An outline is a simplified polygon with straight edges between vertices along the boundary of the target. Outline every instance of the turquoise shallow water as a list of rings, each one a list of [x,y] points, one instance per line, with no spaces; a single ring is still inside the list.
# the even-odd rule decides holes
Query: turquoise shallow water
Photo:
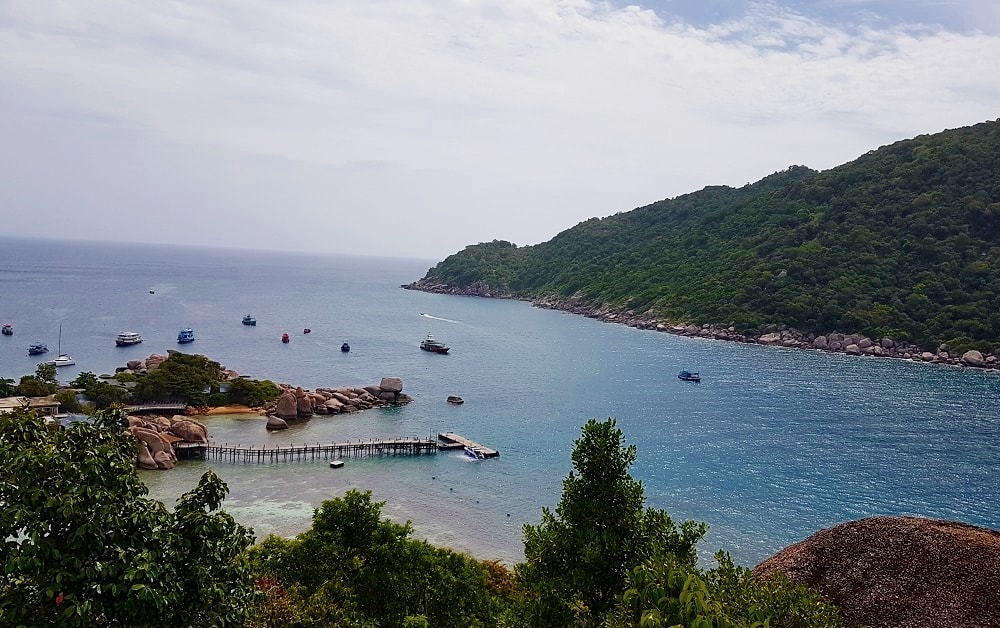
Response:
[[[426,294],[398,288],[422,275],[434,261],[305,256],[183,248],[0,240],[0,318],[15,324],[15,337],[0,337],[0,376],[14,378],[33,371],[39,359],[25,355],[29,341],[47,341],[54,355],[59,322],[63,323],[63,347],[78,363],[59,372],[66,381],[80,371],[109,372],[127,360],[175,348],[177,330],[192,326],[198,339],[183,350],[203,353],[242,373],[313,387],[377,383],[382,376],[400,376],[413,405],[343,417],[315,417],[281,433],[267,434],[261,417],[207,417],[212,438],[218,442],[293,443],[456,431],[502,451],[500,459],[476,463],[457,453],[415,458],[352,460],[340,471],[319,462],[260,466],[212,465],[232,489],[225,507],[261,537],[268,533],[293,534],[309,526],[313,506],[350,488],[371,489],[392,519],[412,521],[418,536],[481,556],[514,562],[521,557],[521,524],[538,520],[541,507],[556,505],[574,441],[587,418],[614,416],[639,455],[633,474],[644,482],[649,503],[682,518],[705,520],[711,527],[704,551],[723,547],[748,566],[825,526],[874,514],[920,514],[1000,528],[1000,408],[1000,378],[994,373],[692,339],[642,331],[513,302]],[[143,473],[152,495],[170,502],[194,484],[207,465],[193,460],[170,472]],[[447,357],[419,351],[416,345],[429,332],[453,348]],[[146,341],[132,348],[115,348],[113,338],[121,330],[139,331]],[[676,380],[679,369],[700,370],[701,385]],[[240,325],[240,317],[249,311],[259,319],[256,329]],[[444,402],[451,393],[467,401],[456,407]],[[348,355],[338,350],[345,338],[353,348]],[[286,346],[278,340],[283,331],[293,338]]]

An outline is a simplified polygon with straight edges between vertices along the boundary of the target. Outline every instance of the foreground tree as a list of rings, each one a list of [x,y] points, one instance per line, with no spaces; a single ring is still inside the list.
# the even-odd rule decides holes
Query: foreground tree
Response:
[[[411,526],[381,519],[381,503],[372,501],[370,492],[350,491],[342,498],[324,501],[314,515],[312,527],[292,540],[270,536],[251,551],[255,572],[269,596],[254,620],[253,626],[421,626],[450,627],[498,626],[502,604],[497,598],[500,565],[480,563],[468,556],[409,538]]]
[[[629,475],[629,469],[636,457],[635,445],[623,446],[621,433],[613,419],[601,422],[591,419],[583,428],[583,435],[576,441],[572,455],[573,469],[564,481],[562,497],[554,513],[545,507],[539,525],[524,525],[525,562],[517,566],[519,581],[533,595],[526,611],[526,621],[536,625],[556,626],[597,621],[613,608],[626,588],[627,577],[633,569],[656,556],[667,557],[676,564],[693,568],[696,558],[694,547],[707,530],[706,525],[687,520],[678,527],[664,511],[644,507],[644,491],[641,483]]]
[[[211,470],[202,477],[198,487],[181,497],[172,513],[158,501],[145,498],[147,490],[136,474],[134,440],[123,432],[128,424],[122,410],[98,411],[92,423],[76,422],[65,430],[50,430],[36,414],[20,410],[0,416],[0,557],[0,625],[129,626],[219,626],[242,625],[256,589],[240,556],[253,542],[252,534],[219,508],[229,488]]]

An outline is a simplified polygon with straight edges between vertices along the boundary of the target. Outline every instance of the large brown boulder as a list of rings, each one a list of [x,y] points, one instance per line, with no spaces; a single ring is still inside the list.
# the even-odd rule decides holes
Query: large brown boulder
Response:
[[[292,419],[297,418],[297,399],[294,392],[290,391],[286,391],[279,398],[277,402],[274,414],[280,418],[285,419]]]
[[[145,442],[139,440],[137,443],[137,464],[140,468],[148,470],[156,470],[159,468],[148,448]]]
[[[872,628],[974,626],[979,628],[1000,627],[1000,532],[957,522],[899,516],[895,517],[875,517],[841,524],[821,531],[803,541],[782,550],[756,567],[753,572],[757,578],[767,578],[779,572],[786,574],[791,580],[811,586],[840,608],[847,626],[868,626]]]
[[[305,394],[302,396],[297,398],[297,416],[304,417],[313,416],[313,401],[311,396]]]
[[[268,416],[266,425],[266,429],[270,431],[288,429],[288,425],[285,420],[282,419],[275,416]]]
[[[397,377],[382,377],[379,387],[382,392],[400,393],[403,389],[403,383],[401,379]]]
[[[970,366],[981,367],[985,365],[985,361],[982,353],[977,350],[969,350],[963,354],[962,359],[963,363]]]
[[[170,425],[167,432],[181,438],[184,442],[197,443],[208,445],[209,440],[206,428],[202,425],[190,420],[177,420]]]

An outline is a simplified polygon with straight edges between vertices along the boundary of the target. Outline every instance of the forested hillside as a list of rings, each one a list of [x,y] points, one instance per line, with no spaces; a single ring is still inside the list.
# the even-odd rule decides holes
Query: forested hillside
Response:
[[[1000,120],[898,142],[868,153],[854,161],[821,173],[798,165],[741,188],[712,187],[602,219],[592,218],[539,245],[524,247],[501,241],[472,245],[432,267],[418,285],[442,284],[462,288],[482,282],[501,295],[526,298],[575,296],[589,304],[650,313],[675,322],[731,325],[752,333],[769,324],[783,324],[809,333],[843,332],[892,337],[928,346],[946,342],[959,347],[1000,348]]]

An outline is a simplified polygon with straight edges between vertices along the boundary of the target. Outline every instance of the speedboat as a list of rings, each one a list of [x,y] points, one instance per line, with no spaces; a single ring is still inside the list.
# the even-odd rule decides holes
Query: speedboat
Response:
[[[177,338],[177,342],[182,344],[187,343],[193,342],[195,340],[194,333],[192,328],[183,328],[178,334]]]
[[[684,381],[698,382],[702,381],[699,372],[691,372],[684,370],[686,371],[682,371],[678,374],[678,378]]]
[[[290,342],[290,338],[288,334],[287,333],[283,333],[281,337],[281,342],[286,344]]]
[[[28,350],[28,355],[39,355],[48,352],[48,347],[43,343],[37,342],[29,345]]]
[[[115,342],[117,347],[129,346],[138,344],[143,341],[142,337],[136,332],[120,332],[117,336]]]
[[[442,354],[447,354],[449,351],[449,347],[440,342],[435,340],[432,335],[429,334],[420,344],[420,349],[431,352]]]
[[[485,459],[485,455],[480,449],[470,446],[466,445],[464,448],[464,453],[468,456],[475,459],[480,460]]]
[[[249,314],[246,314],[242,319],[242,324],[250,326],[256,326],[257,322],[255,318]]]
[[[350,347],[349,343],[345,340],[343,344],[341,346],[341,351],[344,352],[348,352],[350,351]]]
[[[75,360],[70,356],[66,354],[59,354],[58,357],[52,360],[45,363],[58,367],[73,365],[75,364]]]
[[[13,335],[13,328],[11,324],[7,323],[0,328],[0,332],[4,335],[9,336]]]

